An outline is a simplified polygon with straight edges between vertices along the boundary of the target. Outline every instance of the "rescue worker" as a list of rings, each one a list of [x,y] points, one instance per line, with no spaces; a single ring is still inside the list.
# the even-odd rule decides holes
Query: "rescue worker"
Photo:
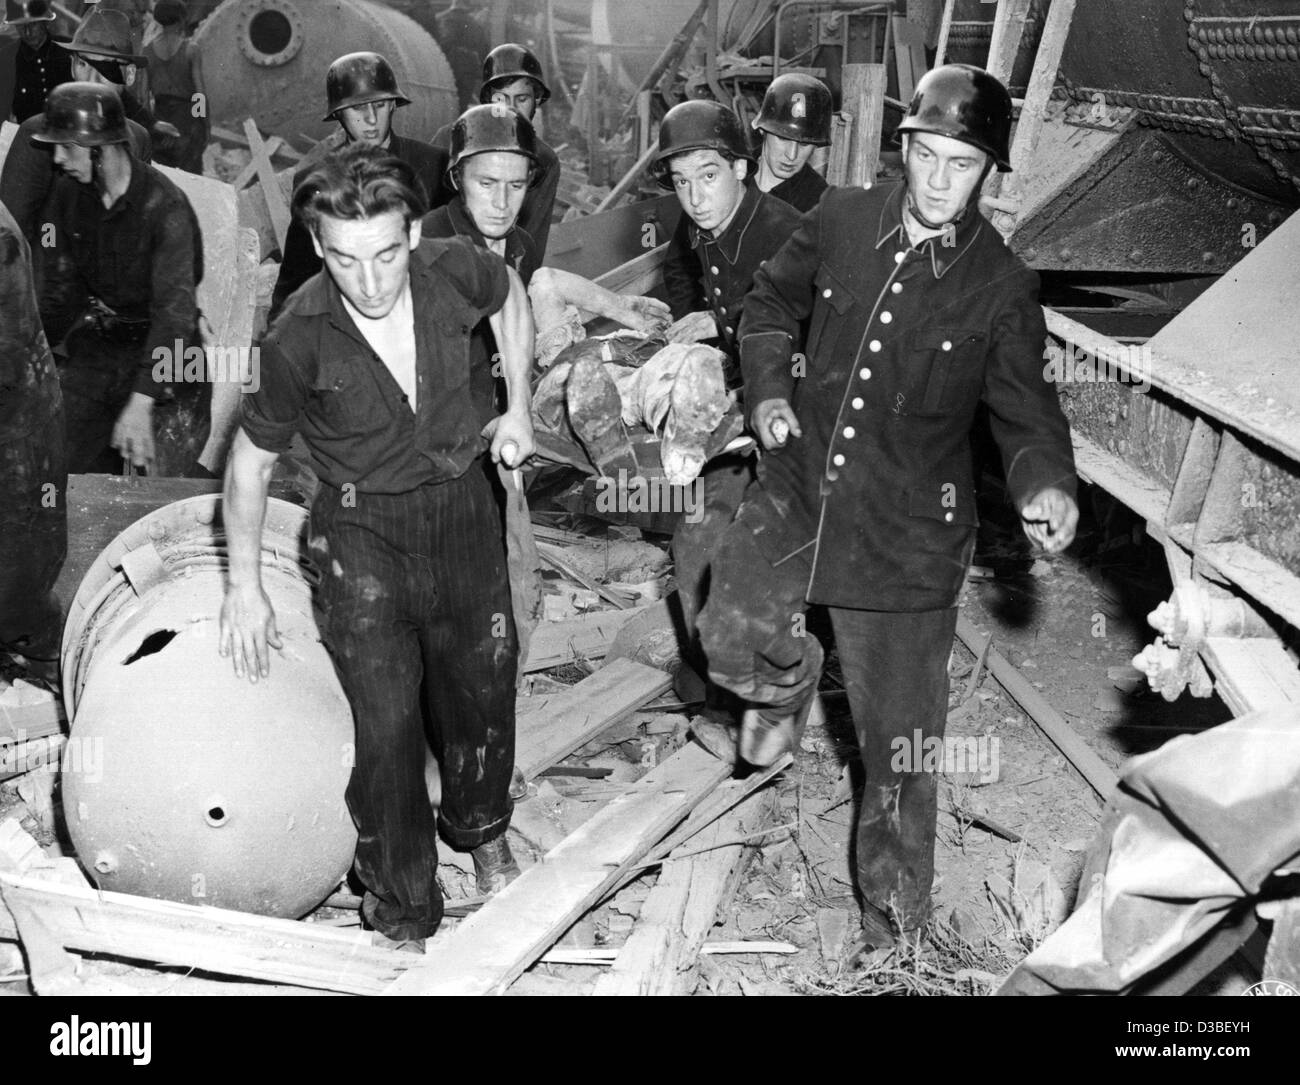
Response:
[[[492,322],[508,392],[508,406],[490,431],[490,459],[515,468],[533,452],[528,383],[532,329],[523,283],[505,261],[462,238],[423,240],[420,218],[427,206],[412,166],[374,145],[356,144],[327,157],[298,185],[293,201],[325,264],[290,300],[261,346],[261,387],[242,398],[243,416],[227,468],[224,503],[231,576],[221,617],[220,645],[241,677],[265,678],[280,637],[259,574],[260,530],[273,466],[297,433],[305,440],[321,483],[311,510],[311,549],[324,574],[318,599],[323,636],[355,715],[356,759],[346,797],[359,834],[354,870],[366,889],[361,913],[380,944],[419,953],[442,919],[443,903],[436,879],[438,827],[452,847],[471,850],[481,894],[494,892],[519,873],[505,838],[514,752],[516,643],[499,511],[487,475],[491,471],[470,394],[470,331],[484,316]],[[423,702],[429,706],[443,793],[436,821],[426,790]]]
[[[320,141],[305,157],[295,175],[295,187],[329,154],[352,143],[377,146],[408,163],[414,170],[427,202],[439,188],[443,159],[427,142],[400,135],[392,129],[395,110],[411,102],[402,92],[392,67],[386,58],[376,52],[357,52],[344,55],[332,62],[326,75],[327,120],[337,120],[340,130]],[[292,292],[321,270],[322,262],[302,222],[294,217],[286,234],[283,257],[273,293],[269,316],[273,321]]]
[[[13,120],[20,124],[30,117],[42,114],[48,93],[56,86],[72,79],[70,55],[58,47],[59,39],[51,33],[49,24],[57,17],[48,0],[6,0],[6,23],[17,28],[19,41],[14,60],[14,85],[11,111]]]
[[[172,166],[197,174],[203,174],[203,156],[210,132],[201,53],[197,46],[186,34],[186,8],[183,0],[157,0],[152,15],[161,31],[141,50],[148,63],[152,104],[157,118],[173,125],[180,133],[180,146],[158,154],[160,164]]]
[[[549,99],[550,91],[543,78],[541,65],[534,54],[522,45],[507,43],[492,49],[483,63],[482,80],[478,94],[480,104],[502,103],[513,109],[534,127],[534,149],[536,160],[534,176],[525,196],[518,223],[535,244],[538,263],[544,260],[560,173],[559,159],[553,149],[535,134],[537,110]],[[450,159],[453,125],[446,125],[435,133],[432,142],[442,155],[445,164]],[[442,187],[434,200],[435,206],[450,202],[455,196],[444,166]]]
[[[698,625],[713,679],[748,702],[738,748],[745,761],[764,766],[796,746],[822,671],[822,649],[798,619],[810,603],[828,606],[866,776],[856,831],[857,880],[863,903],[862,946],[880,947],[922,928],[930,909],[937,783],[933,772],[893,770],[897,740],[942,739],[947,714],[947,666],[957,618],[956,603],[975,543],[976,513],[970,435],[978,404],[986,403],[1005,469],[1007,488],[1030,539],[1052,554],[1070,545],[1078,521],[1069,430],[1052,385],[1041,375],[1045,331],[1036,278],[976,207],[981,184],[991,167],[1007,172],[1012,99],[1003,85],[980,68],[947,64],[922,77],[902,124],[905,182],[828,191],[756,277],[739,326],[749,422],[767,454],[713,561],[711,591]]]
[[[794,208],[750,183],[754,162],[743,126],[733,111],[713,101],[690,101],[677,105],[663,117],[655,163],[662,184],[674,190],[684,211],[665,258],[665,284],[675,323],[670,340],[715,340],[725,355],[724,386],[747,398],[740,381],[737,328],[756,272],[793,232],[800,216]],[[719,427],[705,452],[714,458],[700,474],[703,515],[682,521],[674,535],[673,552],[686,636],[686,657],[705,670],[696,639],[695,621],[710,586],[709,563],[722,533],[732,520],[753,474],[753,456],[742,451],[717,456],[741,431],[741,413],[737,410]],[[716,752],[734,743],[735,706],[715,689],[709,689],[705,712],[691,725],[697,739]],[[701,388],[696,397],[706,401],[718,393],[712,388]]]
[[[72,51],[73,80],[116,87],[127,119],[126,124],[132,154],[141,163],[152,160],[153,119],[125,89],[136,80],[136,64],[144,59],[131,53],[129,22],[121,12],[101,12],[96,9],[85,18],[68,46],[55,42],[62,52],[79,49],[90,50],[84,55]],[[32,248],[37,271],[38,295],[43,253],[54,241],[40,229],[49,219],[42,213],[57,173],[49,147],[32,138],[44,125],[44,113],[29,118],[20,125],[0,173],[0,200],[6,204]]]
[[[63,406],[57,372],[39,317],[28,244],[4,205],[0,202],[0,647],[20,652],[48,676],[56,671],[62,625],[60,607],[52,591],[67,550],[66,485]]]
[[[202,243],[197,220],[185,195],[155,168],[136,160],[129,150],[126,122],[118,92],[111,86],[73,81],[54,89],[48,101],[43,126],[32,138],[53,146],[54,163],[63,175],[55,180],[47,209],[54,246],[47,251],[40,311],[48,339],[56,345],[67,423],[67,459],[69,472],[118,471],[121,462],[112,449],[138,468],[151,469],[154,461],[153,405],[166,392],[183,364],[175,345],[197,342],[196,286],[203,274]],[[158,362],[171,358],[172,366],[157,370]],[[193,386],[188,394],[207,394]]]
[[[830,145],[833,109],[831,92],[819,79],[802,74],[791,73],[777,77],[768,87],[759,113],[751,126],[762,135],[755,181],[758,188],[790,204],[802,213],[815,206],[828,186],[823,177],[810,167],[809,161],[815,148]]]

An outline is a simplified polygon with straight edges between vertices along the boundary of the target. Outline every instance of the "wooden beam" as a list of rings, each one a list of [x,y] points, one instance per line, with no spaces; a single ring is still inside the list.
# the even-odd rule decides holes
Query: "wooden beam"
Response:
[[[988,656],[988,670],[1008,693],[1026,712],[1104,801],[1112,794],[1118,781],[1118,775],[1086,743],[1024,677],[1019,671],[994,649],[990,649]],[[973,654],[982,648],[983,637],[965,616],[959,616],[956,634]]]
[[[690,744],[648,773],[626,794],[614,800],[442,940],[428,944],[426,956],[387,989],[386,994],[499,994],[546,951],[577,918],[657,841],[726,778],[732,769],[699,747]]]
[[[993,75],[1005,84],[1009,83],[1016,56],[1019,49],[1031,0],[998,0],[986,68]]]
[[[845,109],[853,118],[847,175],[844,183],[851,186],[860,186],[875,181],[878,165],[887,73],[885,66],[880,64],[845,64],[842,69],[843,101]]]
[[[28,741],[56,735],[63,731],[67,722],[64,709],[57,699],[31,704],[0,704],[0,743]]]
[[[829,185],[837,187],[846,185],[850,166],[854,119],[853,114],[841,111],[833,114],[830,152],[827,159],[825,179]]]
[[[616,636],[632,617],[645,612],[652,603],[640,607],[593,612],[559,620],[540,622],[534,630],[524,670],[527,673],[548,669],[580,659],[599,659],[606,655]]]
[[[416,957],[371,946],[369,934],[215,908],[161,901],[91,888],[55,884],[44,879],[0,873],[5,902],[32,908],[61,946],[75,951],[198,969],[219,974],[255,978],[283,984],[358,994],[382,992]],[[18,929],[8,908],[0,907],[0,938],[18,938]]]
[[[274,231],[277,246],[283,251],[284,242],[291,218],[291,212],[285,200],[264,142],[253,119],[249,118],[244,121],[244,129],[253,157],[252,161],[257,174],[260,187]]]
[[[740,844],[717,846],[754,828],[761,814],[762,797],[752,794],[743,804],[704,831],[689,846],[690,850],[712,846],[707,852],[680,859],[669,856],[654,887],[643,904],[635,927],[614,961],[611,970],[599,979],[593,993],[600,995],[688,995],[688,977],[716,917],[718,908],[736,864],[740,862],[745,848]]]
[[[529,780],[543,769],[555,764],[606,729],[628,718],[632,713],[671,688],[672,680],[668,673],[622,658],[597,671],[563,693],[545,698],[542,704],[519,713],[516,728],[516,766]]]
[[[1027,188],[1026,177],[1035,164],[1035,151],[1043,126],[1049,100],[1055,83],[1077,0],[1052,0],[1039,43],[1031,76],[1011,147],[1011,174],[992,174],[989,178],[1002,177],[999,193],[1012,200]],[[1018,215],[1003,211],[995,211],[992,222],[1006,238],[1015,231]]]
[[[934,65],[936,67],[943,65],[947,54],[947,46],[951,28],[956,0],[945,0],[937,41]]]

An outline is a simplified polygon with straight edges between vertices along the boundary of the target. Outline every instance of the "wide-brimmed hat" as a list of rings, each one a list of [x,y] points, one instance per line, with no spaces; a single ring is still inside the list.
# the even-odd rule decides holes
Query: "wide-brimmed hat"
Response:
[[[55,42],[62,48],[76,54],[102,57],[124,64],[144,66],[148,63],[144,56],[134,53],[129,19],[124,13],[113,10],[105,10],[97,6],[81,23],[70,43]]]

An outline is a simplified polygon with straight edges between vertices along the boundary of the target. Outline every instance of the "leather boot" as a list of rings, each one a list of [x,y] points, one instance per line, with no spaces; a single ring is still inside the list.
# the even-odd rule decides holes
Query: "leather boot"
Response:
[[[742,720],[739,747],[740,756],[757,767],[766,767],[771,765],[787,752],[795,753],[798,749],[805,729],[810,719],[819,724],[825,721],[819,697],[814,691],[801,705],[783,709],[763,708],[754,707],[747,709]]]
[[[475,868],[477,893],[483,897],[491,896],[520,876],[521,871],[512,853],[505,834],[502,834],[472,849],[471,856]]]
[[[566,397],[571,425],[600,474],[614,479],[622,469],[630,479],[640,474],[636,456],[629,441],[627,431],[622,419],[622,404],[618,389],[600,361],[590,356],[582,356],[574,362],[566,386]]]

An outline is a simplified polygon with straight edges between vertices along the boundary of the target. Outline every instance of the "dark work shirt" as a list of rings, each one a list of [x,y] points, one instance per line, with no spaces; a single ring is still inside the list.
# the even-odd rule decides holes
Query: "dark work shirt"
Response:
[[[504,380],[493,374],[497,351],[495,338],[487,319],[481,319],[474,329],[471,345],[471,385],[473,399],[481,424],[485,424],[497,414]],[[434,238],[465,237],[485,250],[488,244],[465,209],[463,200],[459,195],[452,202],[430,212],[422,221],[422,237]],[[526,286],[538,265],[536,252],[531,237],[516,225],[506,237],[505,261],[519,273]]]
[[[713,311],[719,330],[719,345],[733,360],[739,358],[737,333],[744,300],[750,290],[756,270],[780,248],[799,223],[799,215],[791,206],[747,183],[740,205],[720,238],[699,229],[686,213],[681,216],[665,257],[665,284],[669,285],[669,265],[678,270],[668,293],[674,319],[705,308]]]
[[[33,249],[41,248],[40,225],[49,218],[41,214],[59,170],[54,166],[52,145],[32,141],[32,135],[43,127],[44,121],[42,114],[26,119],[15,134],[0,174],[0,201],[5,204]],[[130,148],[135,159],[149,163],[151,156],[150,138],[146,128],[128,119],[127,124]]]
[[[142,347],[135,390],[156,399],[166,388],[153,380],[154,353],[159,347],[173,353],[176,339],[193,343],[197,324],[196,287],[203,274],[202,240],[197,218],[186,196],[155,167],[131,159],[131,178],[126,192],[109,209],[104,207],[97,189],[66,176],[56,178],[48,207],[55,243],[47,253],[40,309],[50,343],[60,343],[74,321],[96,299],[124,321],[149,323]]]
[[[517,223],[531,238],[535,246],[539,265],[544,261],[561,169],[558,157],[553,149],[541,139],[536,138],[537,168],[532,182],[525,196]],[[432,144],[441,155],[444,168],[440,173],[441,187],[432,204],[435,208],[449,203],[458,195],[446,176],[445,167],[450,160],[452,125],[446,125],[433,136]]]
[[[1002,454],[1009,496],[1019,510],[1044,487],[1075,488],[1071,440],[1055,386],[1042,375],[1046,331],[1035,273],[1008,249],[999,232],[973,207],[951,231],[912,246],[903,226],[903,185],[830,189],[756,277],[741,323],[741,351],[749,409],[770,398],[790,401],[803,434],[763,458],[751,500],[782,511],[756,528],[755,536],[770,561],[813,546],[809,602],[885,611],[921,611],[954,606],[974,544],[976,514],[970,433],[979,403],[987,404],[992,432]]]
[[[310,232],[294,215],[286,234],[283,257],[273,293],[268,319],[274,320],[290,295],[322,268],[322,261],[315,251]],[[393,132],[388,150],[411,166],[424,189],[423,194],[427,202],[438,188],[440,164],[445,160],[427,143],[401,136]],[[307,154],[294,174],[294,189],[326,155],[347,145],[346,133],[341,129],[320,141]]]
[[[260,347],[260,387],[242,397],[242,427],[256,446],[271,452],[284,453],[296,432],[302,433],[321,481],[338,489],[350,483],[363,493],[401,493],[462,476],[484,448],[470,394],[471,334],[480,320],[503,307],[510,288],[505,262],[465,238],[423,240],[410,257],[410,285],[415,329],[417,400],[415,413],[393,374],[359,331],[327,270],[311,278],[288,302]]]
[[[30,117],[43,112],[49,91],[63,83],[72,81],[71,54],[54,43],[68,39],[48,36],[39,50],[31,50],[24,41],[19,41],[15,58],[15,78],[12,111],[16,121],[20,124]]]
[[[789,204],[801,213],[811,210],[818,202],[823,194],[829,186],[822,176],[806,164],[795,175],[770,189],[769,194]]]

